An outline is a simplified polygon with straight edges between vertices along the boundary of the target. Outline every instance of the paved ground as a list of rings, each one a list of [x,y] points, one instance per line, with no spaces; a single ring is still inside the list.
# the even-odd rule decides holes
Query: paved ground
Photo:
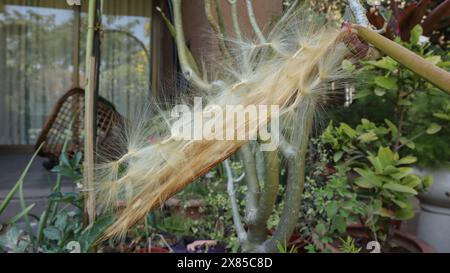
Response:
[[[46,205],[46,200],[56,180],[56,175],[46,170],[41,164],[46,160],[38,157],[33,163],[24,181],[24,191],[27,205],[35,203],[36,204],[32,212],[37,215],[40,215]],[[21,154],[19,155],[0,155],[0,202],[3,200],[10,190],[13,187],[28,163],[32,156],[31,154]],[[0,217],[0,223],[6,220],[20,212],[20,207],[18,201],[18,196],[16,196],[10,204],[8,208]],[[73,191],[75,188],[74,182],[63,180],[62,185],[64,192]]]

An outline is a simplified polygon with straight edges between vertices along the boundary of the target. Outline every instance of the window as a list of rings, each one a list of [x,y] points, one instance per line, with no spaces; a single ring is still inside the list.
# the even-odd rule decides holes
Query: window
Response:
[[[84,87],[84,59],[86,12],[86,7],[82,6],[81,18],[79,52],[76,39],[75,10],[68,6],[65,1],[57,0],[2,0],[0,4],[0,127],[0,145],[29,145],[34,143],[47,117],[58,99],[73,86],[78,85]],[[100,81],[100,94],[112,102],[121,113],[125,116],[149,95],[150,85],[150,54],[152,1],[138,0],[125,1],[109,0],[104,2],[102,57]],[[74,55],[79,53],[80,71],[75,71]],[[79,73],[80,83],[72,83],[74,73]],[[85,6],[87,1],[82,1]]]

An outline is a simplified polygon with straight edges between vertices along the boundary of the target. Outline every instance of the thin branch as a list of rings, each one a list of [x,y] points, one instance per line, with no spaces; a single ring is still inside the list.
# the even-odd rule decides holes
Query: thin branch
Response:
[[[227,0],[231,7],[231,13],[233,28],[236,35],[236,37],[238,41],[242,41],[242,34],[239,22],[238,14],[237,9],[237,0]]]
[[[204,0],[205,13],[208,21],[211,27],[217,38],[219,48],[222,54],[228,59],[230,58],[230,55],[225,43],[225,35],[222,31],[222,30],[220,26],[214,17],[212,13],[212,4],[211,0]]]
[[[248,15],[251,25],[261,44],[267,43],[266,42],[266,40],[261,30],[258,25],[254,12],[253,6],[252,4],[252,0],[246,0],[247,11]]]
[[[254,223],[255,221],[258,208],[258,204],[259,184],[257,175],[256,164],[255,159],[251,150],[250,144],[245,144],[247,145],[243,145],[239,151],[243,159],[246,172],[246,178],[248,190],[247,191],[246,217],[246,222],[250,225]]]
[[[227,33],[226,35],[225,24],[224,19],[222,6],[221,4],[221,0],[215,0],[216,14],[217,14],[218,22],[219,27],[222,34],[226,41]]]
[[[298,150],[288,142],[282,134],[280,134],[280,139],[279,148],[283,156],[287,159],[294,159],[298,154]]]
[[[233,220],[237,233],[240,242],[244,242],[247,238],[247,234],[243,226],[240,215],[239,211],[239,207],[236,199],[234,186],[234,182],[235,182],[242,178],[234,179],[233,176],[232,169],[231,169],[229,160],[226,160],[222,163],[225,169],[227,176],[227,191],[230,198]]]
[[[185,43],[184,45],[184,49],[187,55],[187,59],[189,64],[192,68],[195,73],[199,74],[201,72],[200,71],[194,57],[193,57],[192,53]],[[156,7],[156,10],[160,13],[162,18],[173,38],[176,38],[176,33],[175,28],[171,22],[167,17],[160,7]],[[207,78],[204,77],[204,81],[207,81]],[[205,70],[201,70],[204,72],[205,74]]]
[[[174,8],[174,25],[176,33],[176,40],[179,58],[180,63],[184,76],[189,80],[197,87],[203,90],[209,91],[213,86],[208,82],[204,81],[194,70],[189,64],[185,46],[185,41],[183,25],[182,19],[181,4],[181,0],[172,0]]]

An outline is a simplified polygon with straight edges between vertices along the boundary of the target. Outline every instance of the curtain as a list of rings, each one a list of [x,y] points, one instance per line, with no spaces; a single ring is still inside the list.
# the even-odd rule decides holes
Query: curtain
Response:
[[[0,145],[29,145],[34,143],[47,117],[60,97],[77,83],[72,83],[74,39],[74,10],[61,0],[1,0],[0,5]],[[105,9],[102,48],[102,58],[100,80],[100,95],[111,101],[120,113],[126,116],[134,109],[143,103],[149,94],[150,78],[149,60],[151,25],[151,1],[139,0],[123,1],[105,0]],[[84,87],[84,52],[87,15],[83,6],[81,15],[80,70],[80,86]],[[81,1],[86,6],[88,1]]]
[[[141,107],[146,102],[150,92],[150,81],[151,75],[150,71],[151,33],[151,17],[152,1],[128,1],[106,0],[104,3],[104,13],[102,17],[102,30],[100,80],[99,92],[101,96],[113,103],[118,111],[124,116],[130,116],[132,112]],[[85,69],[84,63],[85,59],[83,54],[81,69]],[[82,21],[84,24],[88,21],[85,18],[86,14],[83,14]],[[85,38],[85,32],[83,32],[81,37]],[[85,24],[82,29],[86,29]]]

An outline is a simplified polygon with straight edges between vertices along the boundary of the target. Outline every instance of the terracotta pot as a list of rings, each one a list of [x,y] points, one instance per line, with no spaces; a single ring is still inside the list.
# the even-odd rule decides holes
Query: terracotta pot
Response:
[[[395,230],[394,235],[393,242],[400,247],[406,251],[401,252],[412,253],[434,253],[436,252],[434,248],[428,244],[419,239],[415,236],[404,232],[400,232],[399,230]],[[351,237],[357,239],[362,239],[369,240],[369,237],[367,233],[367,228],[360,225],[352,225],[347,228],[347,234]],[[332,245],[329,245],[326,247],[334,253],[340,253],[341,251],[336,247]]]
[[[171,252],[167,249],[158,247],[151,247],[153,248],[148,249],[150,248],[143,248],[138,251],[138,253],[169,253]]]

